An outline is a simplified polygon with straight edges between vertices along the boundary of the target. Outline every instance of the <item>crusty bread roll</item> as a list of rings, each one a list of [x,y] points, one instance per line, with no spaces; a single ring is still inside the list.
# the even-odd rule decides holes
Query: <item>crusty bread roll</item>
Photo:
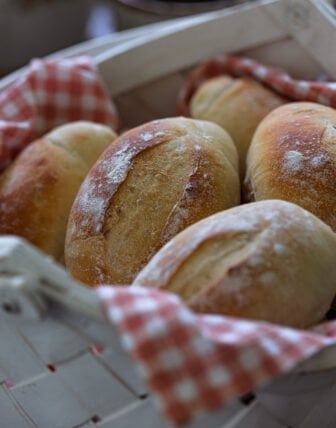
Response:
[[[0,177],[0,234],[14,234],[25,238],[46,253],[61,261],[64,257],[64,244],[67,221],[71,206],[81,183],[91,167],[101,153],[116,137],[115,133],[105,126],[88,122],[74,122],[57,128],[40,139],[26,147]]]
[[[252,79],[244,78],[235,78],[228,76],[222,76],[210,79],[201,85],[192,98],[190,106],[191,117],[198,119],[208,120],[216,123],[224,128],[232,137],[236,145],[240,161],[240,166],[241,178],[245,173],[246,154],[254,132],[260,121],[273,109],[283,104],[286,101],[281,97]]]
[[[73,276],[85,283],[92,285],[100,283],[128,284],[160,247],[184,228],[207,216],[238,204],[240,200],[240,189],[238,171],[238,156],[234,145],[229,135],[222,129],[213,123],[183,118],[169,118],[151,122],[133,129],[120,136],[116,142],[106,150],[89,174],[81,187],[70,214],[65,249],[66,265]]]
[[[256,131],[248,154],[245,187],[246,199],[250,201],[268,199],[284,199],[295,203],[310,211],[331,226],[335,232],[336,228],[336,111],[331,108],[314,103],[306,102],[296,102],[278,108],[269,114],[260,124]]]
[[[162,248],[134,280],[134,285],[156,288],[173,292],[182,297],[191,308],[198,312],[223,314],[231,316],[262,320],[300,328],[308,327],[320,321],[326,313],[336,293],[336,236],[329,227],[312,214],[298,206],[284,201],[271,200],[242,205],[206,218],[184,230]]]

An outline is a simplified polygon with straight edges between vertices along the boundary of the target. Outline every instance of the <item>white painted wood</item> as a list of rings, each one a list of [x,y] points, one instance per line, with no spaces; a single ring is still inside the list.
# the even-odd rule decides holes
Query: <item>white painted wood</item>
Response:
[[[262,405],[273,415],[274,415],[285,424],[288,426],[295,427],[304,419],[307,413],[316,402],[316,394],[299,394],[295,397],[287,398],[283,396],[269,395],[264,395],[262,398]]]
[[[39,280],[37,275],[33,272],[22,274],[10,274],[7,272],[3,271],[0,280],[0,304],[5,311],[17,316],[19,315],[28,319],[39,319],[47,314],[47,305],[38,291]]]
[[[115,99],[116,104],[122,120],[122,124],[123,128],[130,128],[154,119],[177,115],[177,104],[176,95],[182,86],[184,79],[184,74],[177,72],[153,82],[148,83],[136,89],[131,92],[122,94]]]
[[[0,318],[0,341],[1,345],[0,352],[0,365],[3,376],[13,384],[18,385],[31,379],[40,377],[47,373],[47,368],[43,362],[34,352],[29,345],[19,333],[7,322],[4,319]]]
[[[219,52],[235,52],[260,45],[266,42],[274,41],[284,38],[288,33],[274,22],[265,11],[268,6],[282,3],[283,0],[266,0],[261,2],[242,5],[240,8],[230,8],[197,16],[193,21],[186,21],[185,25],[165,28],[159,33],[148,34],[131,41],[127,42],[96,57],[96,62],[101,74],[110,90],[111,94],[115,95],[126,92],[145,83],[186,67],[190,66]],[[197,40],[197,48],[194,47]]]
[[[96,344],[105,346],[120,347],[119,336],[117,332],[112,325],[104,322],[98,321],[84,314],[78,313],[68,308],[62,304],[53,303],[49,308],[49,314],[59,322],[64,323],[69,326],[92,345]]]
[[[97,428],[97,424],[91,421],[91,420],[89,421],[88,421],[75,427],[76,428]]]
[[[199,21],[188,21],[184,27],[177,27],[173,32],[169,27],[157,34],[145,35],[97,56],[96,60],[99,68],[110,89],[112,95],[117,95],[131,90],[136,87],[170,73],[192,65],[219,52],[251,51],[255,46],[280,42],[290,36],[296,40],[307,53],[304,57],[313,57],[316,64],[321,64],[330,76],[335,76],[335,62],[332,58],[336,57],[334,50],[336,34],[335,27],[335,21],[330,14],[326,13],[324,2],[319,0],[275,0],[257,2],[253,4],[198,16]],[[302,28],[306,29],[315,42],[312,48],[310,39],[305,39],[301,34]],[[295,57],[296,69],[304,72],[307,68]],[[197,34],[202,34],[202,41],[197,44],[197,49],[193,49],[194,40],[197,39]],[[174,52],[174,55],[166,55],[162,52]],[[283,55],[279,55],[280,62]],[[248,33],[251,28],[252,34]],[[309,75],[305,78],[314,77]]]
[[[133,28],[94,39],[80,43],[74,46],[69,47],[51,54],[46,57],[50,59],[69,58],[80,56],[89,56],[94,59],[98,55],[113,47],[118,46],[125,42],[139,37],[149,33],[158,32],[164,27],[175,26],[180,21],[194,18],[183,18],[175,20],[150,24],[142,27]],[[0,90],[4,89],[14,82],[18,78],[27,70],[27,65],[13,72],[1,79],[0,84]]]
[[[318,370],[328,369],[336,367],[336,345],[334,345],[323,349],[323,350],[312,357],[308,359],[301,363],[297,370],[299,372],[310,372]]]
[[[323,370],[319,372],[305,373],[300,373],[292,372],[274,380],[262,388],[258,393],[265,393],[287,396],[310,392],[317,392],[325,388],[330,388],[336,383],[336,369],[331,370]]]
[[[110,348],[110,347],[104,349],[99,358],[102,364],[106,366],[108,370],[121,380],[138,396],[143,396],[148,393],[148,389],[138,371],[135,366],[134,362],[122,348],[116,348],[118,347]]]
[[[48,297],[64,303],[68,306],[75,310],[79,310],[91,316],[101,320],[105,319],[99,303],[98,299],[92,290],[76,281],[69,276],[61,266],[56,264],[51,258],[47,256],[24,240],[13,236],[0,236],[0,275],[0,306],[7,303],[7,297],[13,287],[21,296],[22,308],[22,315],[30,315],[28,302],[36,308],[36,314],[41,308],[36,304],[33,289],[40,284],[39,290]],[[24,275],[28,280],[15,281],[15,277]],[[20,307],[19,300],[16,305]],[[13,280],[9,281],[12,274]],[[26,308],[27,312],[23,312]]]
[[[293,40],[291,36],[287,37],[287,38],[269,43],[264,44],[255,48],[242,52],[243,56],[251,57],[256,60],[266,64],[270,64],[285,70],[292,76],[297,79],[316,80],[321,74],[325,72],[323,68],[309,53],[309,52]]]
[[[88,350],[91,342],[82,335],[80,335],[60,320],[56,320],[50,317],[38,321],[24,322],[18,326],[18,330],[29,344],[34,351],[41,359],[46,364],[57,364],[70,359],[83,352]]]
[[[273,428],[288,428],[288,426],[283,423],[275,418],[271,413],[260,404],[256,402],[254,402],[244,410],[240,412],[229,422],[221,427],[222,428]]]
[[[12,395],[36,425],[38,428],[71,428],[87,421],[93,416],[82,403],[71,393],[54,373],[49,374],[49,375],[16,389],[11,390]]]
[[[336,33],[335,29],[336,23],[335,13],[327,2],[322,0],[288,0],[282,2],[281,9],[270,7],[267,11],[274,20],[276,25],[281,25],[283,29],[289,33],[317,62],[321,64],[330,77],[336,78],[336,57],[335,53],[336,39]]]
[[[127,90],[119,84],[126,84],[128,91],[132,86],[128,75],[122,74],[130,72],[129,61],[133,61],[135,49],[137,54],[136,70],[141,69],[141,77],[134,72],[136,84],[139,84],[139,76],[144,82],[192,64],[218,52],[244,50],[268,43],[276,43],[289,35],[298,41],[306,50],[309,57],[313,56],[317,63],[321,63],[331,76],[335,76],[335,63],[334,56],[330,50],[333,45],[335,34],[335,14],[324,0],[264,0],[251,5],[246,5],[186,18],[172,20],[125,31],[80,44],[49,55],[49,58],[66,58],[81,55],[90,55],[95,59],[114,95]],[[22,68],[1,80],[0,91],[17,79],[26,68]],[[197,43],[197,49],[193,49],[195,32],[202,34],[202,43]],[[167,48],[174,52],[174,56],[161,54]],[[160,62],[155,60],[160,54]],[[149,72],[150,78],[144,78]],[[127,62],[126,68],[121,67]],[[280,59],[284,56],[279,54]]]
[[[0,384],[4,382],[2,381],[5,381],[7,377],[4,372],[2,368],[0,366]]]
[[[48,56],[48,58],[68,58],[83,55],[87,55],[94,57],[103,52],[109,49],[119,45],[126,41],[133,40],[146,34],[163,31],[161,29],[170,27],[174,28],[178,25],[184,26],[187,21],[193,22],[196,17],[184,17],[172,20],[160,22],[157,22],[142,26],[129,29],[90,40],[67,48],[56,52]]]
[[[139,427],[150,428],[169,428],[170,426],[165,422],[154,404],[152,399],[146,399],[132,405],[127,409],[123,412],[121,412],[109,418],[104,419],[99,423],[97,424],[97,428],[132,428]]]
[[[319,402],[324,400],[330,393],[331,388],[336,384],[336,370],[330,371],[326,370],[318,373],[311,373],[307,375],[292,374],[271,383],[268,387],[258,391],[258,401],[270,412],[289,426],[296,427],[305,419],[307,415]]]
[[[84,404],[92,416],[97,415],[101,417],[108,415],[128,406],[133,401],[138,401],[136,395],[131,392],[113,375],[100,364],[98,359],[93,355],[88,352],[58,366],[55,374],[80,402]]]
[[[297,428],[314,428],[318,427],[329,428],[334,428],[336,424],[336,408],[335,404],[336,390],[336,384],[334,388],[329,390],[327,394],[325,394],[319,398],[319,402],[306,416],[303,422],[298,425]]]
[[[37,427],[34,425],[18,410],[17,404],[13,401],[8,393],[7,394],[6,388],[0,385],[0,424],[1,428],[28,428]]]

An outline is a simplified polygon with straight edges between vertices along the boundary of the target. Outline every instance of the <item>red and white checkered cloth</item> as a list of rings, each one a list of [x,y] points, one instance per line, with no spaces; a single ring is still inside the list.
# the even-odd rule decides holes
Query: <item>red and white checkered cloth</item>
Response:
[[[11,86],[0,94],[0,171],[4,169],[26,145],[58,125],[75,120],[86,120],[109,125],[115,130],[118,126],[119,121],[117,112],[101,79],[98,74],[92,61],[86,57],[79,57],[74,59],[54,60],[44,60],[36,59],[31,62],[26,72]]]
[[[190,116],[189,107],[190,101],[199,86],[207,80],[214,77],[227,74],[236,77],[249,77],[254,79],[278,93],[288,98],[293,101],[310,101],[315,102],[336,108],[336,82],[323,82],[300,80],[293,79],[285,70],[265,65],[249,58],[243,58],[231,55],[223,54],[215,57],[207,61],[194,69],[187,78],[179,94],[178,101],[179,113],[186,116]]]
[[[316,331],[301,331],[265,323],[212,315],[198,315],[189,310],[177,296],[163,292],[134,286],[128,288],[122,287],[100,287],[96,290],[104,305],[109,319],[118,327],[124,347],[131,353],[167,419],[177,424],[184,423],[200,413],[213,410],[222,406],[231,399],[252,391],[256,387],[296,366],[301,361],[327,346],[336,345],[336,321],[320,325]]]
[[[336,321],[324,324],[315,331],[299,331],[270,324],[210,315],[196,315],[188,309],[178,297],[167,293],[135,287],[101,287],[96,288],[110,321],[119,328],[122,341],[144,373],[149,386],[168,420],[177,423],[183,423],[202,411],[218,408],[231,399],[247,392],[276,376],[291,369],[301,361],[327,346],[336,345]],[[0,95],[0,166],[4,167],[30,141],[60,123],[80,119],[92,120],[117,127],[118,122],[117,115],[101,80],[90,61],[84,57],[70,60],[52,61],[35,60],[25,74],[11,87]],[[336,97],[336,84],[295,81],[286,74],[249,60],[226,56],[220,60],[216,59],[196,70],[180,98],[186,104],[195,88],[206,75],[215,75],[229,64],[234,72],[256,76],[264,82],[274,86],[288,97],[313,100],[335,105]]]

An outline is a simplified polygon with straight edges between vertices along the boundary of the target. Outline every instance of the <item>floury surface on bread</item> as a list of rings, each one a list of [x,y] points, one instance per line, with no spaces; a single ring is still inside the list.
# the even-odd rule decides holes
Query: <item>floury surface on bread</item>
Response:
[[[194,311],[261,320],[301,328],[309,327],[321,321],[330,307],[336,292],[336,234],[323,222],[307,211],[292,203],[276,200],[271,200],[242,205],[213,215],[191,226],[176,236],[160,250],[134,280],[134,285],[160,289],[178,294]]]
[[[262,119],[272,110],[287,102],[284,98],[252,79],[246,78],[236,78],[229,76],[221,76],[210,79],[202,84],[193,96],[190,106],[191,116],[197,119],[209,120],[223,127],[231,136],[237,148],[240,161],[240,169],[241,177],[244,177],[245,171],[246,155],[255,130]]]
[[[33,142],[24,149],[10,166],[0,175],[0,234],[11,234],[23,237],[43,251],[59,261],[64,260],[64,242],[69,212],[80,185],[91,167],[100,155],[117,136],[109,127],[89,122],[80,121],[71,123],[58,127],[37,141]]]
[[[240,200],[240,190],[237,152],[230,136],[219,126],[208,122],[182,118],[168,118],[147,123],[131,130],[120,136],[115,143],[106,150],[92,169],[83,183],[72,208],[69,220],[66,242],[66,265],[73,276],[85,283],[92,285],[101,283],[120,284],[130,284],[136,275],[161,246],[186,227],[214,213],[239,204]]]
[[[282,199],[296,203],[311,212],[330,225],[335,232],[336,230],[336,110],[323,105],[307,102],[295,102],[279,107],[265,117],[256,130],[247,156],[247,172],[245,180],[245,198],[249,201],[269,199]]]

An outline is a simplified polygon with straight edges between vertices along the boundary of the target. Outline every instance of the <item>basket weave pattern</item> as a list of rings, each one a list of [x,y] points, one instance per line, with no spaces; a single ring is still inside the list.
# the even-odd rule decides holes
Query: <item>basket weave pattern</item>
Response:
[[[37,321],[15,321],[15,314],[0,315],[0,338],[2,345],[0,353],[0,402],[1,428],[26,428],[30,427],[47,428],[93,427],[106,428],[138,427],[155,428],[166,426],[133,364],[120,346],[118,336],[110,326],[75,313],[57,304],[52,304],[47,318]],[[297,428],[334,427],[336,408],[332,405],[336,390],[336,369],[332,370],[299,375],[292,373],[255,392],[253,396],[236,400],[221,410],[203,417],[187,426],[194,428],[208,427],[261,428],[260,421],[265,428]]]
[[[16,320],[16,314],[0,314],[0,427],[70,428],[89,427],[112,428],[140,427],[153,428],[166,426],[133,364],[120,346],[118,336],[109,325],[95,321],[53,302],[46,318],[36,321]],[[309,73],[321,69],[336,78],[334,62],[335,55],[330,55],[330,51],[336,43],[330,43],[335,25],[321,15],[322,2],[315,0],[266,0],[263,6],[253,6],[228,13],[229,19],[222,13],[197,20],[191,19],[166,32],[140,36],[134,45],[140,54],[134,55],[134,48],[126,43],[113,51],[99,55],[107,47],[97,46],[89,52],[97,51],[97,62],[99,69],[113,96],[117,95],[118,107],[123,116],[130,118],[126,126],[149,120],[154,115],[165,116],[175,100],[176,88],[181,83],[183,71],[216,51],[241,52],[252,50],[259,56],[258,48],[265,47],[263,61],[268,55],[277,61],[279,56],[263,45],[270,43],[291,46],[281,60],[281,66],[297,66],[302,70],[301,56],[308,65]],[[266,428],[335,428],[336,408],[333,404],[336,391],[336,368],[317,372],[300,373],[296,372],[286,375],[240,399],[236,399],[220,410],[195,420],[189,427]],[[193,25],[203,27],[204,43],[191,50],[189,41],[194,37]],[[166,51],[170,41],[176,55],[162,56],[160,61],[151,60]],[[138,72],[142,61],[146,62],[143,73]],[[320,49],[327,35],[328,47]],[[218,29],[226,32],[218,39]],[[174,42],[175,37],[179,37],[179,43]],[[304,55],[300,48],[306,46]]]
[[[0,317],[0,338],[2,345],[0,355],[0,403],[1,427],[49,427],[58,428],[98,425],[103,427],[112,426],[119,419],[118,414],[125,411],[129,422],[133,416],[140,422],[139,415],[143,414],[143,426],[152,419],[152,423],[163,424],[153,407],[151,401],[147,398],[146,389],[129,358],[119,346],[118,338],[110,326],[73,313],[54,304],[47,319],[36,321],[15,322],[14,315]],[[109,419],[116,419],[111,425]]]

